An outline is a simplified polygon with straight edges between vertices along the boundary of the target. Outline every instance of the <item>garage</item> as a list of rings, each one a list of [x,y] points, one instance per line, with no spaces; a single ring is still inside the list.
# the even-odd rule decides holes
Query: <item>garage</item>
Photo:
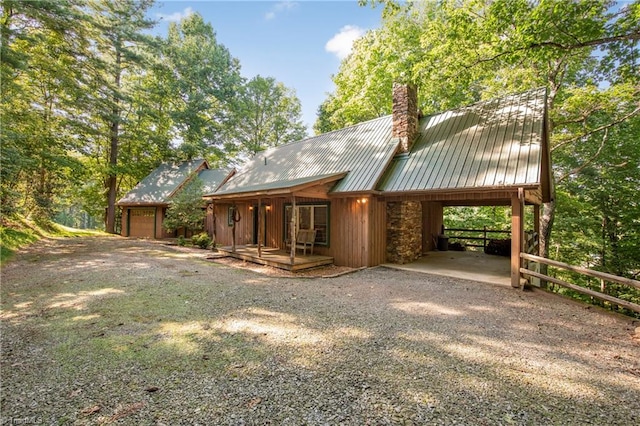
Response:
[[[155,238],[155,216],[156,208],[131,208],[129,211],[129,218],[128,227],[129,231],[128,235],[131,237],[150,238]]]

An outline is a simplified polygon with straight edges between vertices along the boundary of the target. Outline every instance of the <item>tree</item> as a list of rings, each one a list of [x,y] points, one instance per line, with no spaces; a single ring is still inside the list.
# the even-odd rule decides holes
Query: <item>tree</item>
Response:
[[[171,69],[168,84],[173,102],[171,106],[171,113],[180,159],[205,158],[213,165],[225,160],[222,137],[237,93],[242,83],[239,61],[233,57],[225,46],[218,43],[212,26],[204,21],[201,15],[194,13],[184,18],[178,23],[171,23],[164,50]]]
[[[62,192],[66,183],[74,180],[80,165],[77,160],[77,141],[69,130],[75,119],[68,107],[77,100],[79,71],[79,59],[85,54],[87,47],[85,25],[76,25],[76,19],[82,20],[84,13],[73,1],[47,2],[4,1],[2,9],[2,17],[0,23],[1,49],[0,104],[0,118],[2,137],[2,153],[0,161],[0,203],[4,215],[16,212],[48,219],[54,214],[56,197]]]
[[[200,179],[196,177],[184,186],[172,199],[163,224],[164,228],[170,231],[182,228],[186,230],[198,231],[203,229],[205,216],[205,211],[203,208],[203,183]]]
[[[85,70],[90,73],[86,83],[90,109],[86,131],[90,142],[87,148],[95,154],[96,165],[101,167],[106,198],[105,230],[111,233],[115,233],[116,200],[119,193],[118,178],[120,174],[119,163],[119,152],[123,138],[131,131],[127,114],[130,110],[132,87],[127,84],[128,77],[137,74],[145,64],[144,50],[150,43],[150,37],[142,32],[152,27],[154,23],[146,18],[146,11],[153,5],[153,0],[97,0],[89,3],[92,17],[94,56],[85,63]]]
[[[256,76],[243,87],[235,108],[235,124],[229,128],[230,139],[236,144],[231,148],[242,156],[253,155],[267,148],[306,138],[306,129],[301,120],[301,105],[293,90],[287,88],[273,78]]]

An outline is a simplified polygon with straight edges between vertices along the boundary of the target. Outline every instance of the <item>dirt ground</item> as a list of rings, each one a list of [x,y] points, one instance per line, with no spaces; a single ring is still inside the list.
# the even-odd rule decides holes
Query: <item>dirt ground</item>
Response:
[[[302,276],[234,261],[209,259],[211,252],[116,237],[91,237],[42,241],[20,253],[1,269],[1,356],[0,425],[28,424],[257,425],[317,425],[454,424],[503,425],[640,424],[640,321],[591,307],[542,291],[520,291],[502,286],[378,267],[356,271],[334,267],[312,271]]]

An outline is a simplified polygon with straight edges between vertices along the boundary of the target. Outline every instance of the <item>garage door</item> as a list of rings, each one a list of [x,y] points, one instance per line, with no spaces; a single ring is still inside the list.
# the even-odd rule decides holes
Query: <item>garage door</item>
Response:
[[[155,210],[154,208],[138,208],[138,209],[129,209],[129,236],[133,237],[154,238]]]

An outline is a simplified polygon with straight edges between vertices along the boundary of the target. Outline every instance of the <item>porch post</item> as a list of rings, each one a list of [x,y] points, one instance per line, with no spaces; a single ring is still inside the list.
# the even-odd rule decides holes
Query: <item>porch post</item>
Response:
[[[233,221],[232,228],[232,252],[235,253],[236,251],[236,225],[241,219],[239,212],[237,209],[237,204],[236,206],[235,201],[232,206],[232,223]]]
[[[521,263],[520,254],[522,250],[524,238],[524,229],[523,225],[524,211],[524,192],[522,188],[519,188],[517,193],[512,194],[511,201],[512,216],[511,221],[511,286],[514,288],[520,288],[520,271],[519,271]]]
[[[215,250],[216,245],[217,241],[216,220],[216,208],[215,201],[213,201],[209,204],[208,209],[208,211],[211,212],[211,219],[209,223],[211,224],[212,250]]]
[[[258,242],[258,257],[261,258],[262,254],[261,246],[262,236],[262,207],[261,198],[258,198],[258,203],[257,210],[256,214],[259,216],[257,218],[258,234],[257,238]]]
[[[295,249],[296,239],[296,222],[297,224],[296,215],[296,204],[295,195],[292,195],[292,209],[290,229],[291,234],[290,236],[291,246],[290,258],[292,266],[294,263],[295,257],[295,253],[296,247]]]
[[[540,239],[540,205],[536,204],[533,205],[534,221],[534,230],[538,243],[534,255],[540,255],[540,247],[539,243]]]

